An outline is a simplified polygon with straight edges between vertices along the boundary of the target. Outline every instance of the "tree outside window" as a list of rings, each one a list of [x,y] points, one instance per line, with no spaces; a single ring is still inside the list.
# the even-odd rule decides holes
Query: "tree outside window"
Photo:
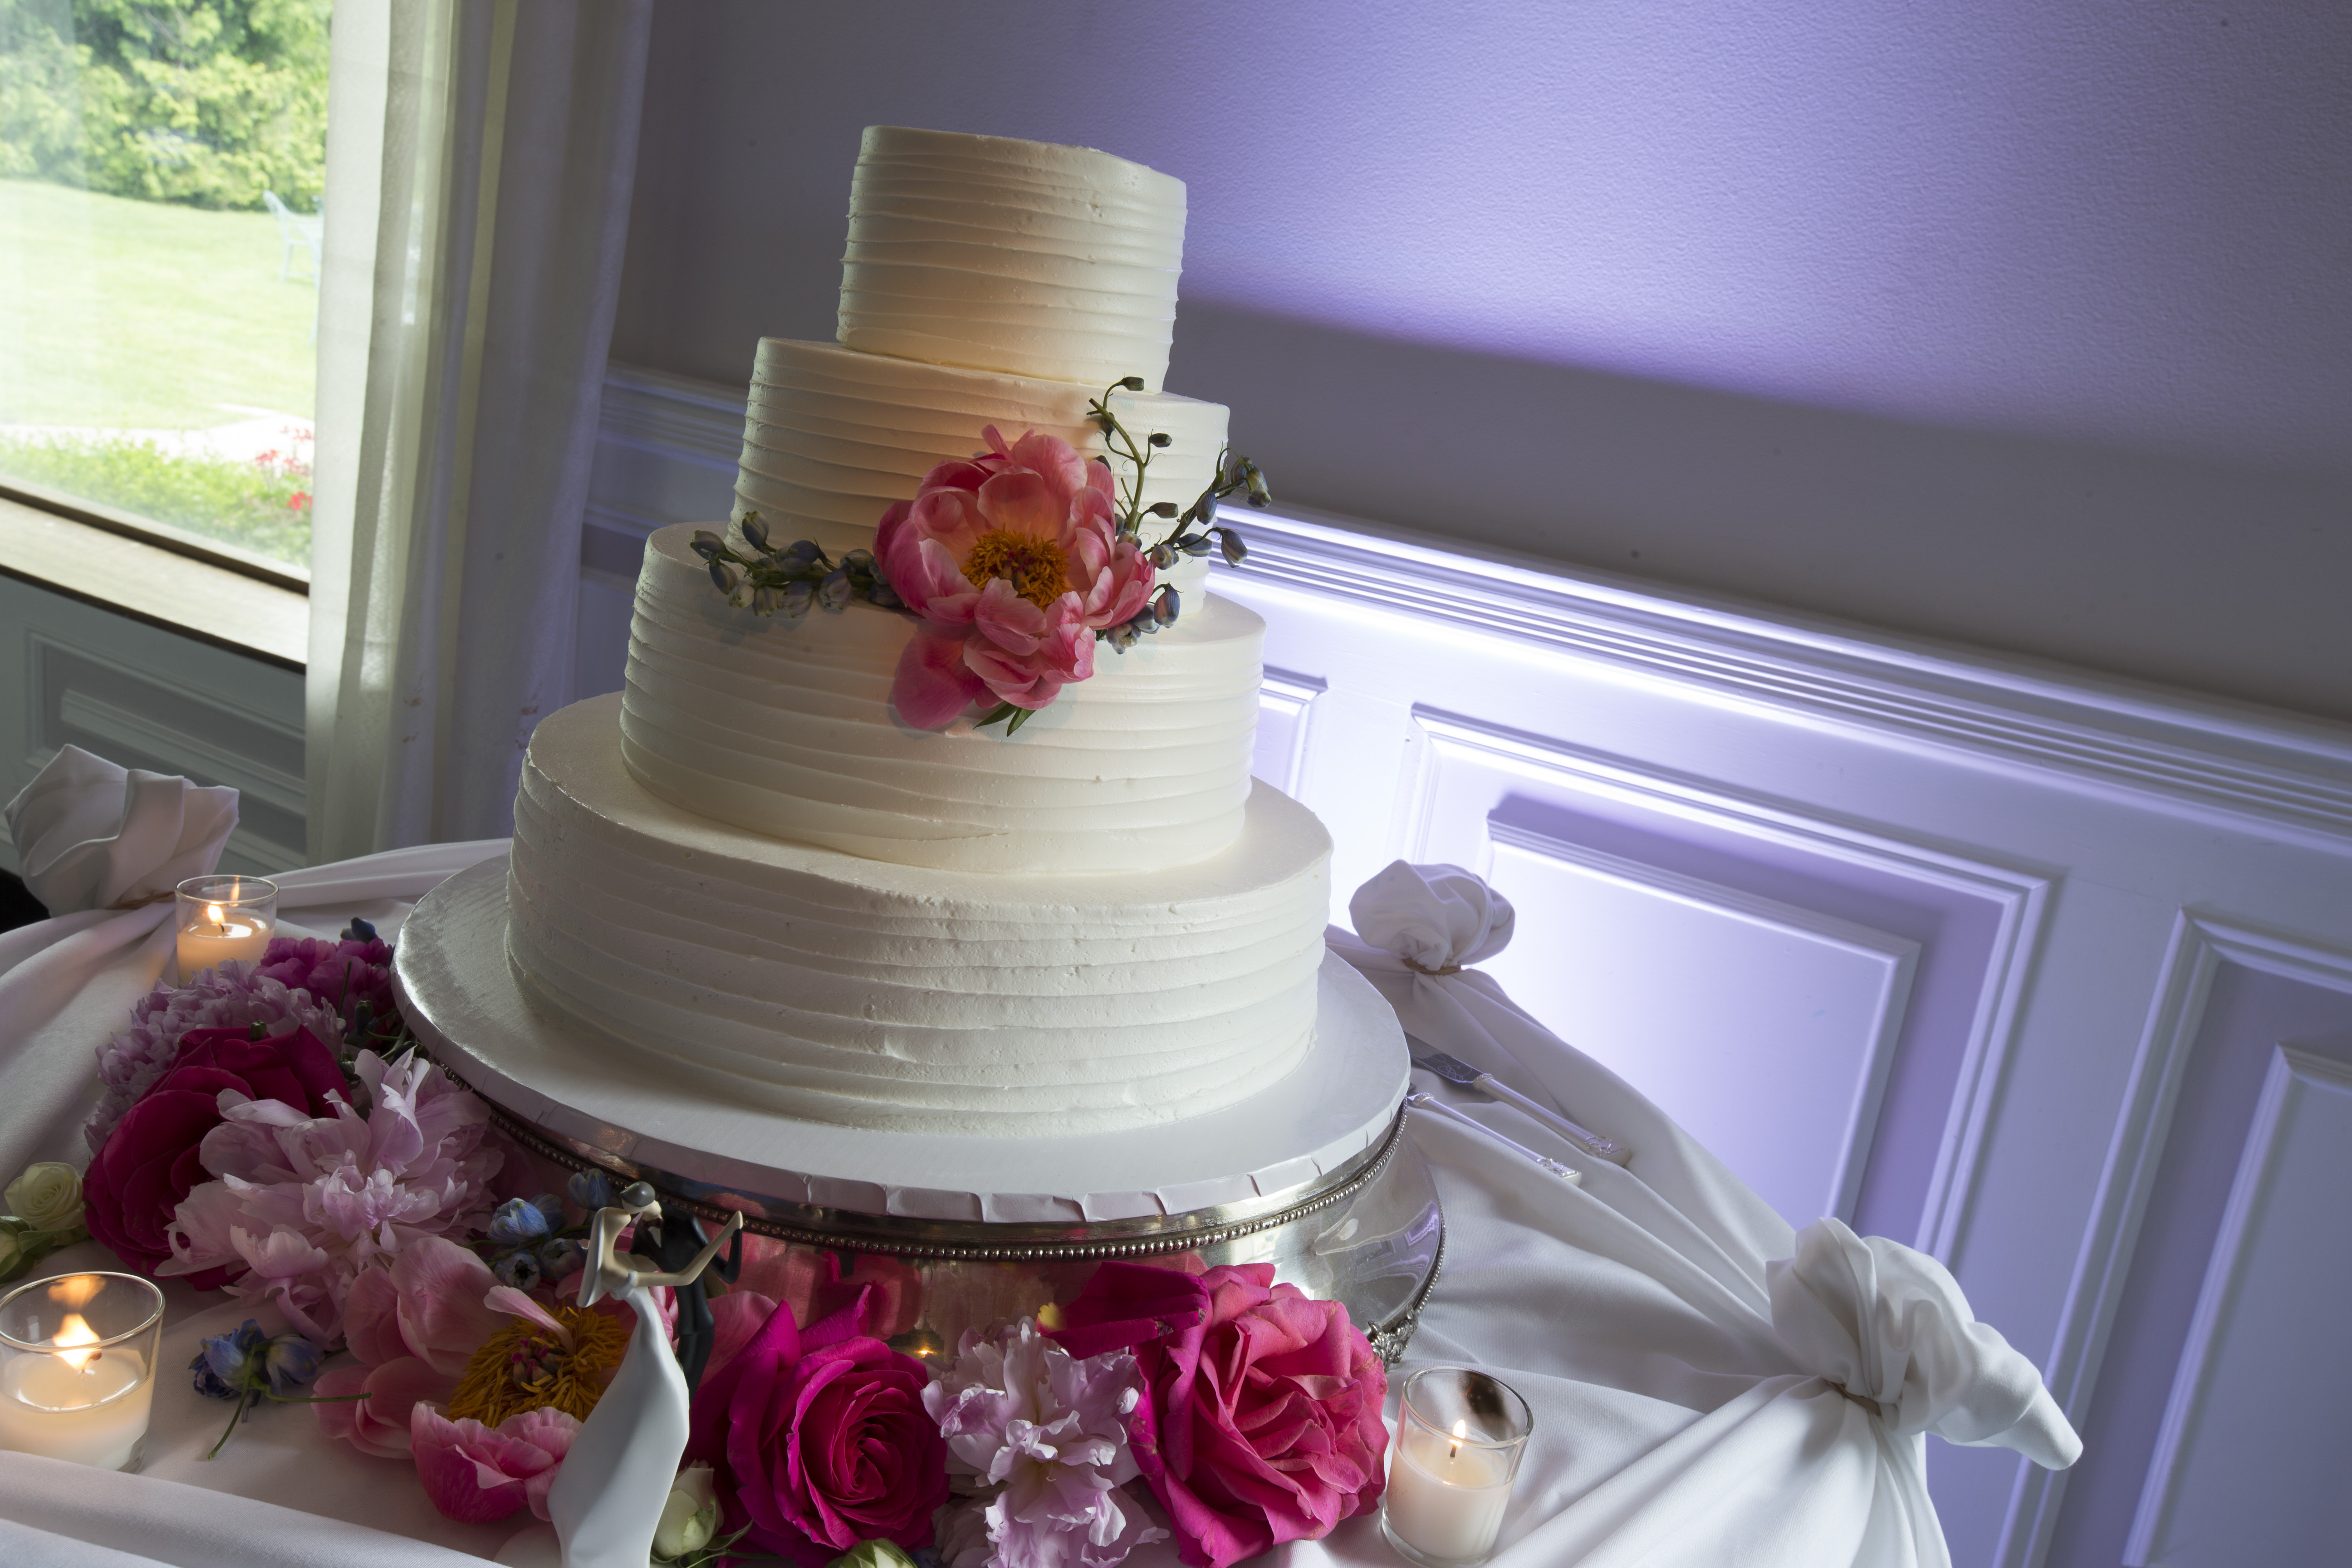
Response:
[[[37,501],[83,503],[301,567],[306,565],[331,0],[0,0],[0,486]]]

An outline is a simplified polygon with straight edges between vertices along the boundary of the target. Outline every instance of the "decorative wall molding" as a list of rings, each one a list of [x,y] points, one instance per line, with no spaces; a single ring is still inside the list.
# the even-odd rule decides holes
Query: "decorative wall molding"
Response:
[[[1998,910],[1990,952],[1967,1031],[1952,1106],[1932,1170],[1922,1223],[1913,1245],[1948,1261],[1965,1229],[1975,1174],[2018,1021],[2054,877],[1915,841],[1733,787],[1426,707],[1415,707],[1413,717],[1429,742],[1420,752],[1399,836],[1416,858],[1426,856],[1435,773],[1448,751],[1483,756],[1555,780],[1583,793],[1632,805],[1664,816],[1984,900]]]
[[[2210,1386],[2232,1299],[2243,1286],[2273,1178],[2294,1133],[2294,1110],[2312,1091],[2340,1096],[2352,1090],[2352,1066],[2291,1047],[2276,1046],[2273,1054],[2197,1304],[2123,1559],[2126,1568],[2150,1568],[2185,1472],[2187,1450]],[[2267,1405],[2284,1391],[2264,1387],[2259,1397]],[[2327,1200],[2341,1203],[2340,1189]]]
[[[2185,908],[2179,911],[2102,1169],[2090,1216],[2064,1301],[2055,1343],[2042,1368],[2045,1384],[2071,1420],[2080,1424],[2085,1417],[2178,1108],[2180,1081],[2202,1026],[2215,976],[2224,963],[2352,994],[2352,952],[2217,913]],[[2066,1474],[2021,1466],[1996,1561],[2004,1568],[2029,1568],[2044,1555],[2063,1500]]]

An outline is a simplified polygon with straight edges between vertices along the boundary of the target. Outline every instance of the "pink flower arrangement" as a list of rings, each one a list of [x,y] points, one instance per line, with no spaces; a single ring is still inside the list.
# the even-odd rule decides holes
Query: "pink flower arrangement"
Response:
[[[393,949],[370,930],[363,938],[349,933],[336,940],[276,938],[268,944],[256,975],[309,994],[317,1002],[332,1007],[349,1028],[364,1006],[371,1020],[371,1033],[396,1029],[401,1017],[392,981]]]
[[[1055,1335],[1076,1355],[1131,1347],[1149,1393],[1130,1436],[1142,1475],[1170,1515],[1181,1561],[1197,1568],[1222,1568],[1289,1541],[1321,1538],[1344,1519],[1370,1511],[1383,1489],[1385,1371],[1338,1302],[1310,1300],[1294,1286],[1275,1283],[1273,1265],[1216,1267],[1197,1279],[1140,1265],[1104,1264],[1063,1312],[1066,1327]]]
[[[345,1089],[332,1050],[307,1026],[254,1039],[249,1027],[190,1028],[172,1044],[175,1061],[124,1114],[98,1151],[84,1184],[85,1221],[92,1235],[129,1263],[152,1270],[173,1254],[169,1234],[180,1206],[206,1178],[202,1146],[224,1123],[221,1097],[270,1105],[296,1119],[326,1113]],[[195,1273],[198,1289],[222,1283],[233,1258],[224,1258],[176,1271]]]
[[[344,1301],[343,1330],[355,1363],[336,1365],[320,1375],[316,1391],[324,1397],[367,1394],[369,1399],[314,1406],[322,1430],[372,1455],[392,1457],[409,1453],[412,1444],[412,1411],[422,1402],[446,1404],[470,1358],[508,1319],[487,1300],[499,1283],[480,1257],[444,1237],[427,1235],[397,1253],[387,1266],[357,1274]]]
[[[550,1519],[547,1498],[582,1423],[562,1410],[544,1407],[519,1413],[491,1428],[474,1419],[450,1420],[431,1404],[419,1403],[412,1410],[411,1442],[417,1472],[429,1498],[445,1516],[467,1523],[486,1523],[507,1518],[527,1505],[541,1520]]]
[[[787,1308],[777,1306],[742,1350],[707,1375],[694,1396],[686,1460],[713,1465],[729,1529],[748,1527],[743,1544],[753,1550],[792,1556],[813,1568],[867,1540],[887,1540],[910,1550],[930,1543],[933,1512],[948,1497],[945,1443],[922,1398],[929,1375],[923,1364],[862,1333],[867,1303],[863,1291],[856,1301],[802,1331]]]
[[[1118,535],[1111,471],[1052,436],[1031,431],[1008,447],[993,425],[984,431],[991,450],[970,460],[941,463],[927,475],[914,500],[892,506],[879,525],[874,552],[893,590],[922,623],[898,665],[891,698],[904,720],[919,728],[940,729],[973,705],[992,702],[1034,711],[1052,702],[1063,686],[1092,676],[1096,633],[1133,619],[1150,597],[1155,570],[1133,541]]]
[[[325,1345],[341,1341],[348,1297],[361,1273],[421,1238],[477,1226],[491,1204],[488,1184],[502,1157],[483,1144],[488,1116],[483,1104],[413,1051],[392,1063],[363,1050],[353,1065],[373,1110],[363,1118],[338,1095],[330,1114],[318,1115],[279,1100],[223,1095],[224,1121],[204,1136],[203,1166],[217,1179],[194,1187],[180,1204],[168,1233],[172,1258],[157,1273],[191,1274],[238,1269],[233,1287],[247,1304],[271,1300],[299,1331]]]
[[[99,1106],[83,1134],[93,1154],[100,1152],[122,1117],[177,1063],[183,1039],[194,1030],[232,1029],[245,1035],[257,1024],[267,1037],[284,1037],[304,1028],[328,1047],[340,1047],[342,1037],[337,1006],[239,961],[203,971],[187,984],[173,988],[160,983],[133,1006],[131,1026],[99,1049],[99,1075],[104,1089]]]

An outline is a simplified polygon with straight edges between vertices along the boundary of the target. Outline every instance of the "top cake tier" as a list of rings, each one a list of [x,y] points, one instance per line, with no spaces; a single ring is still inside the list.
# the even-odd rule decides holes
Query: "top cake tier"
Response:
[[[906,359],[1098,385],[1134,374],[1156,391],[1165,375],[1175,313],[1186,211],[1183,182],[1101,152],[1009,139],[873,126],[866,131],[855,173],[837,337],[846,348]]]

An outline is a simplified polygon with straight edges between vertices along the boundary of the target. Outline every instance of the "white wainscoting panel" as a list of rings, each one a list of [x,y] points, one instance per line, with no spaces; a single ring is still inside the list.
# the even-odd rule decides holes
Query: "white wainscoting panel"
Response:
[[[2220,1568],[2305,1561],[2311,1544],[2328,1541],[2352,1554],[2352,1489],[2345,1485],[2344,1414],[2352,1408],[2352,1354],[2312,1352],[2343,1346],[2352,1279],[2352,1065],[2291,1047],[2277,1047],[2243,1152],[2123,1560],[2130,1567]]]
[[[1234,516],[1252,547],[1245,567],[1214,571],[1213,587],[1268,621],[1258,773],[1315,808],[1334,835],[1336,902],[1391,859],[1448,860],[1489,872],[1522,906],[1517,937],[1493,969],[1535,1013],[1644,1087],[1798,1218],[1826,1206],[1947,1260],[1981,1317],[2041,1361],[2053,1391],[2078,1423],[2098,1406],[2107,1341],[2173,1123],[2179,1074],[2214,954],[2352,952],[2352,728],[1476,552],[1351,521],[1288,511]],[[615,368],[583,553],[583,670],[616,684],[626,630],[621,602],[648,528],[726,514],[741,394]],[[1929,1445],[1930,1482],[1957,1563],[2025,1568],[2049,1553],[2067,1485],[1997,1450]],[[1726,1075],[1806,1125],[1784,1150],[1748,1138],[1717,1091]],[[2352,1133],[2314,1116],[2279,1154],[2343,1177]],[[2169,1460],[2168,1497],[2191,1499],[2224,1472],[2200,1436]],[[2124,1358],[2116,1377],[2170,1382],[2175,1369]],[[2332,1547],[2276,1542],[2272,1561],[2324,1561]]]
[[[1485,874],[1512,902],[1520,919],[1550,940],[1507,951],[1485,965],[1518,1004],[1654,1100],[1675,1105],[1677,1120],[1796,1226],[1830,1214],[1851,1221],[1921,946],[1916,942],[1503,823],[1494,823]]]

